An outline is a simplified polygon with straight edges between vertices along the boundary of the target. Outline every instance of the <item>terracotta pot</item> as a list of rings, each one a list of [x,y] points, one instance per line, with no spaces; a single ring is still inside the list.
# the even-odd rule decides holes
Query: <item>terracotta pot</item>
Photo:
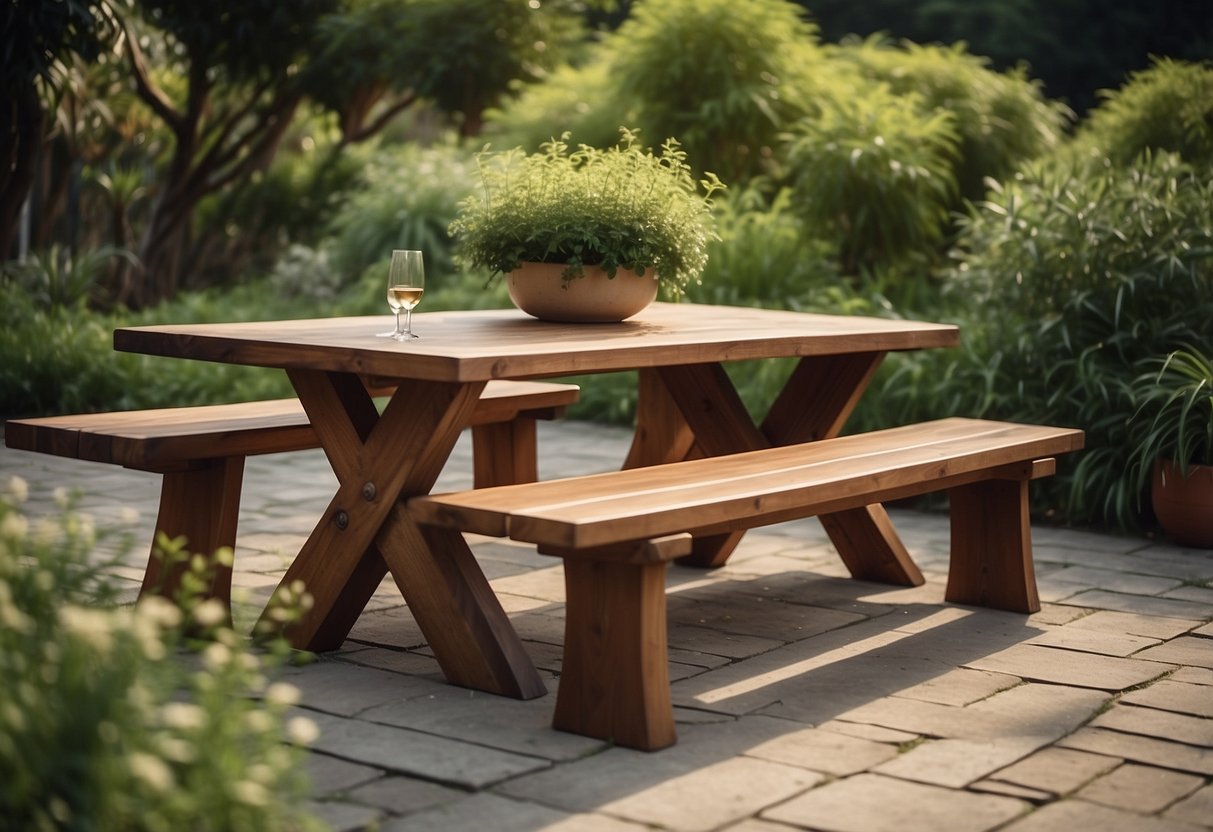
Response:
[[[1200,548],[1213,548],[1213,466],[1193,465],[1188,467],[1188,477],[1182,477],[1176,463],[1170,460],[1155,462],[1152,486],[1152,503],[1155,514],[1167,535],[1181,545]]]
[[[565,282],[562,276],[565,266],[558,264],[524,262],[520,268],[505,275],[510,298],[519,309],[541,320],[564,322],[618,322],[636,314],[652,303],[657,294],[658,281],[652,273],[642,277],[630,271],[619,270],[612,280],[600,267],[584,266],[584,276]]]

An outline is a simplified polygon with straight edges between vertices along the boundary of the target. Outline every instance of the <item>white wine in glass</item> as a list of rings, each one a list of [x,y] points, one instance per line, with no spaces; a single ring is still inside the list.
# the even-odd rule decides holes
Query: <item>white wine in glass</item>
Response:
[[[387,284],[387,300],[396,317],[396,326],[394,331],[379,334],[380,337],[391,337],[399,341],[412,340],[420,337],[411,332],[411,311],[419,304],[424,292],[424,268],[422,252],[417,250],[393,250]],[[405,325],[402,331],[400,324],[400,313],[402,309],[405,313]]]

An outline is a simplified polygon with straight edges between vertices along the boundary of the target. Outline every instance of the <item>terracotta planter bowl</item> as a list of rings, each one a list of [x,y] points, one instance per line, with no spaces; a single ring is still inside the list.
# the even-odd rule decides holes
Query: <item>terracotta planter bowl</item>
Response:
[[[1199,465],[1189,466],[1187,478],[1182,476],[1176,464],[1171,461],[1159,461],[1154,466],[1152,489],[1152,504],[1158,520],[1170,538],[1181,545],[1199,548],[1213,548],[1213,466]]]
[[[561,264],[537,263],[523,263],[521,267],[505,275],[510,298],[519,309],[541,320],[560,322],[618,322],[635,315],[654,301],[658,290],[658,280],[653,275],[639,276],[632,272],[619,270],[613,280],[599,267],[587,266],[583,277],[565,282],[562,276],[565,266]]]

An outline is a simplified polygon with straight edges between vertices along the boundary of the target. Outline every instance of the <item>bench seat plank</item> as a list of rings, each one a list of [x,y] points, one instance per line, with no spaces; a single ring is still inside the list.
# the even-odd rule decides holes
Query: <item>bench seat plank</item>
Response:
[[[176,470],[200,460],[295,451],[319,447],[318,439],[298,398],[240,403],[61,416],[9,421],[5,427],[5,441],[9,447],[157,472]],[[522,412],[542,418],[554,418],[578,399],[578,386],[543,382],[492,381],[486,385],[470,423],[472,427],[510,421]]]
[[[955,418],[810,443],[542,483],[415,498],[409,505],[417,521],[573,551],[706,528],[750,527],[949,488],[1008,465],[1049,457],[1081,448],[1083,434],[1079,430]]]

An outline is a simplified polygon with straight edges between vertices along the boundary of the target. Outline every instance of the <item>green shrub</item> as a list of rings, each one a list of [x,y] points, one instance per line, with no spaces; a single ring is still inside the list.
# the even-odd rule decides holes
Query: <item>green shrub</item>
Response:
[[[791,209],[791,192],[781,189],[769,203],[759,188],[751,187],[727,193],[715,203],[716,230],[720,238],[709,245],[707,265],[699,282],[688,287],[687,298],[693,302],[732,305],[761,305],[800,310],[812,306],[830,286],[836,286],[840,281],[831,244],[805,234],[802,222]]]
[[[541,144],[567,133],[574,143],[606,148],[617,141],[619,125],[636,123],[636,113],[619,95],[608,56],[600,46],[591,45],[586,47],[591,56],[584,63],[559,67],[539,81],[520,87],[515,95],[486,112],[486,125],[482,135],[498,148],[521,147],[530,152],[537,151]]]
[[[975,201],[984,195],[987,178],[1002,179],[1010,175],[1023,162],[1041,156],[1060,145],[1072,113],[1062,105],[1044,99],[1040,83],[1029,79],[1022,67],[1003,72],[992,70],[988,59],[969,54],[963,43],[951,46],[919,45],[907,41],[896,47],[877,37],[832,49],[830,59],[853,63],[870,80],[887,84],[895,95],[918,95],[925,114],[942,110],[951,114],[959,145],[952,159],[959,196]]]
[[[321,827],[305,813],[301,800],[307,793],[298,746],[315,735],[315,725],[301,718],[285,719],[298,694],[291,686],[268,682],[273,657],[254,653],[228,629],[218,628],[193,662],[180,655],[183,627],[212,628],[225,612],[217,601],[198,604],[187,623],[175,606],[158,597],[124,608],[97,606],[93,598],[107,587],[88,558],[97,538],[89,520],[66,506],[60,516],[33,523],[20,510],[27,486],[15,478],[0,499],[0,778],[0,813],[6,828],[26,830],[133,830],[303,830]]]
[[[1188,162],[1208,168],[1213,165],[1213,64],[1158,59],[1150,68],[1132,74],[1126,84],[1118,90],[1101,92],[1103,101],[1088,116],[1079,133],[1079,142],[1110,158],[1116,164],[1127,164],[1146,150],[1176,152]]]
[[[929,255],[942,241],[955,195],[953,167],[957,144],[955,118],[943,111],[927,112],[916,94],[895,95],[883,84],[853,90],[837,90],[837,96],[820,101],[820,112],[795,124],[786,151],[788,176],[792,184],[794,208],[804,220],[809,233],[839,240],[842,269],[850,275],[879,264],[889,264],[915,254]]]
[[[1145,362],[1189,344],[1207,344],[1213,312],[1213,184],[1173,155],[1146,156],[1124,169],[1095,169],[1063,163],[1034,166],[1000,189],[965,224],[950,286],[969,310],[964,328],[966,348],[946,371],[938,368],[924,376],[939,383],[909,394],[936,400],[949,390],[964,391],[969,406],[955,412],[1079,427],[1087,431],[1087,449],[1065,463],[1060,476],[1040,484],[1067,518],[1079,522],[1111,521],[1126,527],[1139,525],[1137,485],[1130,474],[1131,419],[1138,405],[1130,384]],[[923,361],[943,361],[943,356],[923,356]]]
[[[417,249],[425,253],[427,267],[441,273],[451,268],[452,244],[446,229],[456,215],[458,203],[476,189],[475,165],[471,156],[452,142],[425,147],[415,144],[401,145],[377,154],[367,162],[361,185],[351,191],[333,219],[330,240],[322,246],[330,262],[346,282],[356,281],[370,264],[386,259],[393,249]]]
[[[635,107],[637,124],[645,137],[677,136],[697,171],[714,171],[730,184],[765,171],[776,148],[778,132],[804,112],[803,80],[820,60],[815,27],[801,18],[801,9],[783,0],[752,0],[743,4],[727,0],[650,0],[635,4],[628,19],[605,43],[611,55],[611,77],[618,86],[618,96]]]

